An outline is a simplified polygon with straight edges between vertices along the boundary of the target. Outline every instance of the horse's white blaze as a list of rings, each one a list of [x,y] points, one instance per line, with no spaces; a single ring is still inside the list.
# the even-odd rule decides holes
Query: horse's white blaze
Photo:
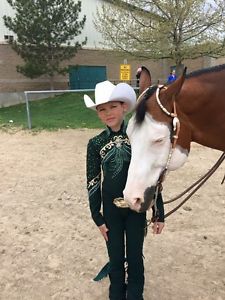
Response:
[[[141,125],[135,124],[135,120],[133,116],[128,123],[127,133],[130,140],[132,152],[130,166],[129,168],[127,182],[124,191],[124,198],[132,208],[138,211],[140,207],[140,203],[136,200],[141,198],[142,202],[144,193],[147,187],[155,186],[163,169],[165,168],[168,158],[170,150],[170,129],[168,125],[164,123],[156,122],[147,112],[145,118]],[[170,168],[173,170],[180,167],[185,161],[187,156],[181,149],[177,148],[174,152],[171,162]]]

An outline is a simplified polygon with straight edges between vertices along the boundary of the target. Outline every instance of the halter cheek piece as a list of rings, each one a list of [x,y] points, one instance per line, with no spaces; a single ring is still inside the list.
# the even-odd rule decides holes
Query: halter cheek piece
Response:
[[[180,122],[177,116],[176,108],[175,95],[173,95],[173,112],[169,112],[162,104],[159,97],[160,91],[164,89],[167,89],[167,87],[163,85],[159,85],[156,91],[156,100],[158,105],[163,112],[167,115],[172,118],[172,122],[171,141],[170,152],[169,152],[167,160],[165,167],[162,171],[157,182],[156,187],[155,193],[153,201],[154,210],[154,214],[152,218],[151,222],[153,222],[157,221],[158,217],[158,213],[157,202],[158,193],[162,190],[162,183],[164,180],[171,160],[173,152],[175,148],[178,139],[180,128]],[[148,88],[142,92],[137,101],[140,101],[149,88]]]
[[[158,87],[156,91],[156,101],[160,108],[164,113],[172,118],[172,124],[171,141],[171,145],[170,150],[167,161],[166,165],[159,177],[158,184],[162,185],[161,184],[163,181],[165,177],[165,174],[167,170],[171,160],[171,158],[177,142],[180,130],[180,122],[177,116],[176,108],[175,95],[173,95],[173,112],[169,112],[162,104],[159,97],[160,91],[164,89],[167,89],[167,87],[163,85],[158,85]],[[149,87],[143,91],[140,95],[137,100],[137,102],[141,101],[141,100],[143,96],[151,87]]]
[[[162,104],[159,98],[159,94],[161,89],[167,89],[167,87],[163,86],[159,86],[156,91],[156,100],[159,106],[163,112],[172,118],[172,134],[171,143],[172,148],[175,148],[179,133],[180,129],[180,122],[177,116],[176,108],[175,95],[173,95],[173,112],[170,113]]]
[[[158,85],[158,87],[156,91],[156,99],[157,103],[163,112],[172,118],[172,129],[171,140],[172,148],[175,148],[179,133],[180,129],[180,122],[177,116],[176,108],[175,95],[173,95],[173,112],[170,113],[162,104],[159,98],[160,91],[163,89],[167,89],[167,87],[163,85]],[[137,103],[141,101],[141,100],[145,94],[152,86],[151,86],[147,88],[138,96]]]

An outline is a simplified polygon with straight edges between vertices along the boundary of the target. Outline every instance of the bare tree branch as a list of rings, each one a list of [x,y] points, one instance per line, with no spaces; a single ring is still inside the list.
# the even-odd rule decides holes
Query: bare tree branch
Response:
[[[181,65],[184,59],[191,58],[196,58],[203,55],[216,56],[220,56],[224,55],[224,29],[225,25],[224,0],[215,0],[213,5],[206,1],[200,0],[137,0],[108,0],[99,11],[95,20],[96,27],[102,34],[105,40],[105,45],[141,58],[159,59],[168,58],[172,59],[176,64]],[[108,9],[108,5],[112,5],[114,13],[111,13],[112,9]]]

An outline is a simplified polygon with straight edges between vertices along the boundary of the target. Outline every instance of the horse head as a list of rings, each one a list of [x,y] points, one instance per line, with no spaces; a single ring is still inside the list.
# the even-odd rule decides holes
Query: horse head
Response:
[[[151,78],[150,73],[146,68],[142,67],[142,71],[140,75],[140,96],[137,104],[135,113],[129,121],[127,131],[128,136],[130,140],[132,152],[131,160],[129,168],[127,182],[124,191],[124,198],[132,209],[139,212],[146,211],[149,207],[152,201],[157,184],[162,180],[162,175],[168,170],[174,170],[182,166],[186,161],[190,148],[191,134],[186,122],[179,122],[179,115],[183,113],[179,111],[179,106],[177,100],[185,79],[185,72],[174,82],[168,86],[151,86]]]

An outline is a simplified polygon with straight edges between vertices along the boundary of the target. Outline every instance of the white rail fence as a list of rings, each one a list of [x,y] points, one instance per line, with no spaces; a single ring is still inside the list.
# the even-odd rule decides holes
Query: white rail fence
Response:
[[[29,102],[29,96],[31,95],[38,94],[47,95],[52,94],[56,94],[71,93],[92,92],[95,90],[93,89],[82,89],[70,90],[66,89],[68,90],[52,90],[34,91],[24,91],[26,107],[27,117],[28,128],[31,129],[32,127],[32,121],[30,109]],[[137,87],[133,87],[135,90],[139,88]]]
[[[26,108],[27,116],[28,128],[31,129],[32,127],[31,115],[29,103],[29,95],[40,94],[46,95],[51,94],[58,94],[80,92],[91,92],[95,90],[93,89],[79,89],[77,90],[52,90],[34,91],[24,91],[25,97]]]

